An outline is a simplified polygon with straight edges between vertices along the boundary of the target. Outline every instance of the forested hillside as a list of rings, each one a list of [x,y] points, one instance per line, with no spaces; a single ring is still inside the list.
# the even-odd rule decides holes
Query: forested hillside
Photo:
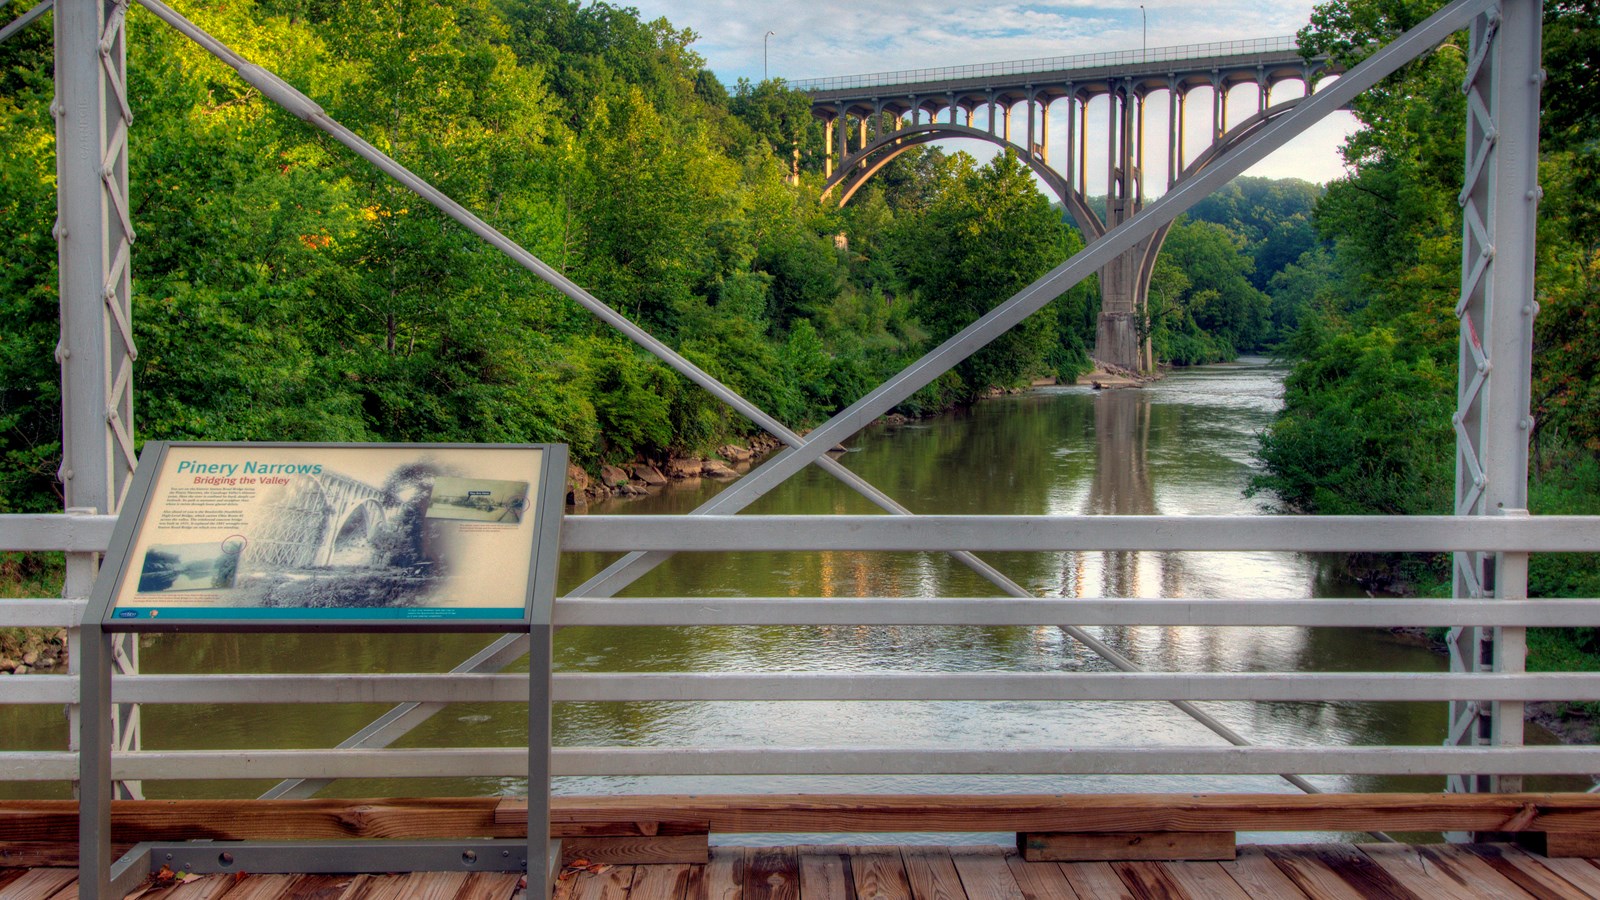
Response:
[[[842,213],[817,202],[821,182],[808,152],[799,185],[790,185],[793,146],[814,136],[807,100],[775,83],[724,88],[691,48],[695,35],[624,8],[565,0],[413,0],[352,4],[309,0],[180,4],[200,24],[307,92],[332,114],[771,413],[797,427],[826,417],[1004,296],[1063,260],[1075,241],[1021,167],[1006,160],[980,170],[968,157],[908,153],[871,194]],[[712,447],[751,430],[726,409],[369,167],[265,101],[204,53],[136,7],[130,12],[131,195],[135,226],[136,415],[139,438],[452,441],[564,440],[584,464]],[[50,33],[47,21],[0,47],[0,330],[0,511],[60,508],[54,485],[59,443],[53,160]],[[916,412],[1085,365],[1088,287],[908,405]],[[959,235],[1005,232],[985,248]]]
[[[1277,276],[1278,297],[1298,311],[1288,350],[1296,363],[1287,383],[1287,406],[1262,441],[1260,456],[1267,470],[1255,487],[1293,510],[1320,513],[1442,514],[1452,512],[1458,323],[1454,313],[1460,277],[1466,100],[1460,88],[1468,63],[1464,33],[1407,67],[1352,105],[1362,127],[1343,150],[1353,174],[1328,186],[1312,217],[1319,235],[1333,250],[1313,249]],[[1535,513],[1600,513],[1600,319],[1600,109],[1593,102],[1600,85],[1600,1],[1546,0],[1541,175],[1543,191],[1537,239],[1537,315],[1533,366],[1534,468],[1530,505]],[[1319,6],[1300,37],[1302,47],[1351,65],[1434,9],[1427,0],[1335,0]],[[1530,588],[1534,596],[1595,596],[1600,590],[1600,561],[1590,558],[1534,557]],[[1571,633],[1536,637],[1536,663],[1549,666],[1576,648],[1600,649],[1593,632]],[[1449,561],[1440,557],[1404,573],[1415,585],[1442,587]]]
[[[841,210],[820,200],[820,134],[805,97],[777,83],[722,85],[693,50],[694,34],[619,6],[570,0],[406,0],[353,4],[313,0],[181,4],[198,23],[307,92],[335,117],[436,184],[556,268],[781,420],[802,429],[841,408],[1082,246],[1023,166],[1004,155],[987,165],[931,147],[903,154]],[[130,12],[131,190],[135,244],[136,424],[138,438],[240,440],[565,441],[584,466],[696,453],[751,435],[752,426],[403,189],[249,89],[222,65],[136,7]],[[0,48],[0,511],[57,509],[60,419],[58,386],[50,28],[44,20]],[[1332,240],[1310,226],[1317,186],[1242,178],[1172,227],[1151,290],[1151,336],[1160,361],[1185,365],[1277,346],[1324,300]],[[902,405],[901,413],[927,414],[1044,376],[1074,376],[1088,367],[1099,297],[1092,278]]]

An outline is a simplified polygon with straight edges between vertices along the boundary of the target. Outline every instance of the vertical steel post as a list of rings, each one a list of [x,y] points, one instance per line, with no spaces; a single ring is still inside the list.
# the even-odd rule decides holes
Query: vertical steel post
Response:
[[[126,94],[125,63],[125,24],[128,0],[61,0],[55,7],[55,50],[58,211],[57,223],[61,332],[57,355],[62,371],[63,459],[60,471],[67,508],[87,508],[102,514],[117,514],[136,462],[133,439],[132,368],[135,355],[130,306],[130,252],[134,237],[128,198],[127,139],[132,117]],[[114,707],[114,741],[120,749],[136,749],[139,742],[139,714],[136,706]],[[116,641],[113,656],[119,671],[137,672],[137,641],[123,636]],[[96,565],[92,557],[71,560],[75,587],[93,574],[75,570]],[[138,784],[119,785],[119,796],[138,798]]]
[[[1534,249],[1538,183],[1538,116],[1543,72],[1540,66],[1541,6],[1533,0],[1507,0],[1477,16],[1471,28],[1468,72],[1462,88],[1467,97],[1465,184],[1458,199],[1463,209],[1462,287],[1456,311],[1460,319],[1458,409],[1453,420],[1457,437],[1456,515],[1526,515],[1530,427],[1530,390],[1533,323],[1538,307],[1534,295]],[[1448,642],[1453,673],[1522,672],[1526,653],[1524,628],[1452,628]],[[1459,598],[1524,598],[1527,590],[1527,553],[1457,553],[1452,592]],[[1522,703],[1453,701],[1447,744],[1516,746],[1522,744]],[[1522,786],[1519,776],[1452,776],[1450,791],[1516,791]]]
[[[549,625],[548,610],[544,620],[531,625],[529,652],[530,696],[528,739],[529,765],[527,839],[527,898],[548,898],[559,866],[559,857],[552,858],[550,818],[551,784],[550,762],[552,741],[551,696],[552,637],[554,629]]]

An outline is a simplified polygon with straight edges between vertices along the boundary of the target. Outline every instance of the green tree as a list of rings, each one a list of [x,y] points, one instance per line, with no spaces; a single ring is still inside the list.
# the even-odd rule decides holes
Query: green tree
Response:
[[[1067,258],[1066,226],[1037,188],[1027,168],[1015,157],[1004,153],[979,170],[965,157],[953,182],[922,216],[923,246],[915,264],[908,266],[911,286],[920,294],[915,311],[935,342],[950,337]],[[1056,310],[1047,309],[1033,315],[956,367],[967,399],[977,398],[992,387],[1009,387],[1048,371],[1048,360],[1057,342]]]

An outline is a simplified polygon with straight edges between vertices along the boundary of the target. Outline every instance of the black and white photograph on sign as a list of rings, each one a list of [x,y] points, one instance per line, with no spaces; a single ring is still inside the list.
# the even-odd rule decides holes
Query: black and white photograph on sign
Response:
[[[448,572],[448,561],[429,552],[430,537],[423,520],[435,467],[413,462],[391,472],[377,484],[332,470],[302,476],[266,494],[262,517],[245,554],[246,577],[238,582],[239,593],[229,600],[237,606],[348,608],[406,605],[412,598],[431,592]]]
[[[435,479],[426,517],[487,522],[519,523],[528,501],[528,483],[524,481],[507,481],[446,477],[440,477]]]
[[[525,572],[532,559],[530,485],[537,483],[542,458],[537,448],[517,449],[197,446],[172,448],[163,461],[134,550],[139,569],[122,583],[116,605],[148,608],[140,616],[183,609],[209,609],[231,618],[269,618],[278,610],[362,610],[364,618],[457,608],[501,610],[490,615],[522,614],[527,581],[504,577],[508,563]]]
[[[233,588],[238,571],[240,548],[238,544],[224,541],[189,544],[154,545],[145,552],[139,576],[139,591],[149,593],[177,591],[212,590]]]

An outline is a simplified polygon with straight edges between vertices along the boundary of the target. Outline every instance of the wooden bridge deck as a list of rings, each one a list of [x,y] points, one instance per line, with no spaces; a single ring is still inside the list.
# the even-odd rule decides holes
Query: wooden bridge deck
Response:
[[[713,848],[709,864],[571,865],[563,870],[557,896],[569,900],[973,900],[1349,900],[1355,898],[1444,899],[1600,898],[1600,863],[1582,858],[1549,859],[1506,845],[1316,844],[1240,847],[1237,859],[1223,862],[1025,862],[1011,849],[931,846]],[[521,900],[517,876],[486,873],[417,873],[405,875],[213,875],[177,885],[147,888],[128,896],[152,900]],[[64,868],[0,869],[0,900],[76,900],[76,871]]]

